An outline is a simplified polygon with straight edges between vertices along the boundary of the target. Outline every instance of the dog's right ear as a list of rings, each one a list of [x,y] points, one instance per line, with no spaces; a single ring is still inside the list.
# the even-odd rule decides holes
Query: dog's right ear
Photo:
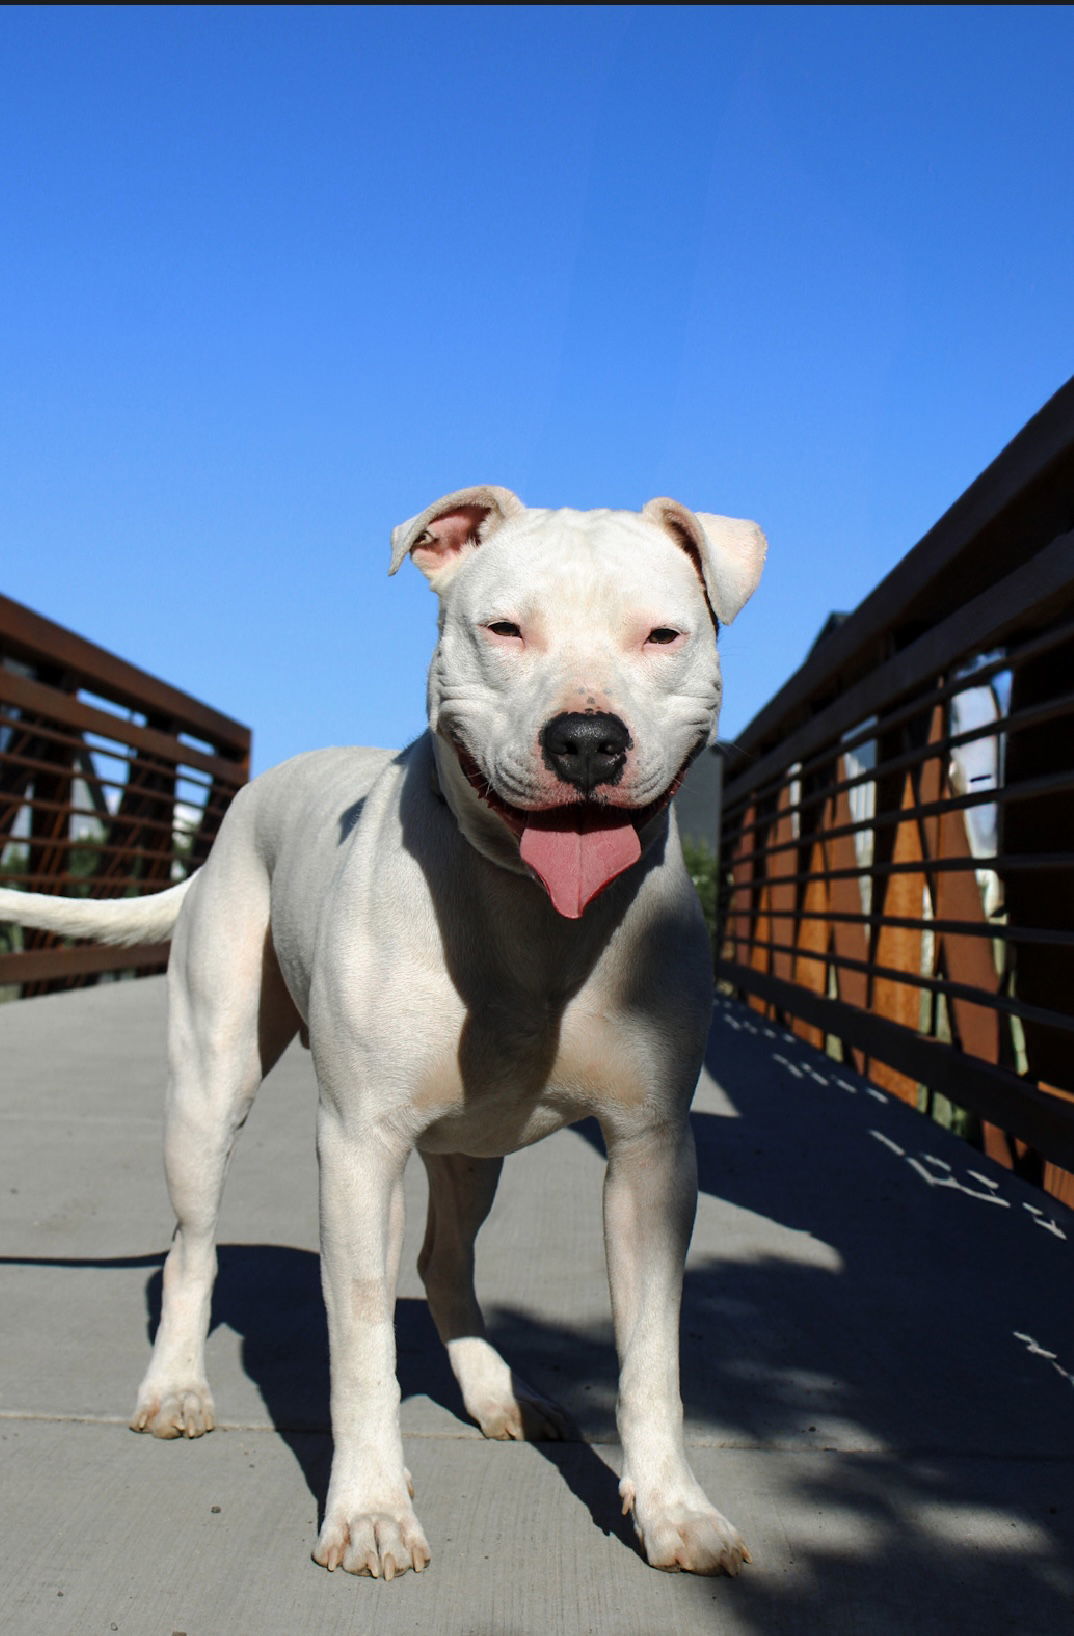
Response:
[[[710,606],[721,624],[730,624],[758,586],[768,546],[764,534],[755,522],[713,514],[691,511],[679,502],[666,498],[649,500],[642,510],[642,516],[664,528],[690,555],[702,580]]]
[[[391,537],[392,552],[389,573],[394,575],[408,553],[439,595],[443,592],[466,554],[488,538],[504,521],[525,509],[519,497],[505,488],[487,485],[460,490],[443,497],[417,516],[393,529]]]

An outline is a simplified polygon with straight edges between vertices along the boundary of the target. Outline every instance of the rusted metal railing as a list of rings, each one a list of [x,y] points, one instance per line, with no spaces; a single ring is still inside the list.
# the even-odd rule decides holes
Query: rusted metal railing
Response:
[[[1074,531],[1074,381],[1063,388],[855,612],[826,630],[801,669],[754,720],[729,754],[723,813],[724,917],[718,975],[759,1009],[927,1111],[943,1111],[992,1154],[1074,1205]]]
[[[230,799],[249,776],[250,730],[10,599],[0,596],[0,884],[40,892],[111,897],[159,891],[204,861]],[[161,970],[166,961],[166,944],[124,949],[67,943],[44,933],[0,925],[0,985],[15,985],[22,996],[86,984],[103,972]]]

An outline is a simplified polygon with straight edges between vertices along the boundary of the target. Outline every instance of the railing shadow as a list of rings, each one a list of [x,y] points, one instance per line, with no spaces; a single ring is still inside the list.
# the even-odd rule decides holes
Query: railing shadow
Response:
[[[683,1394],[693,1425],[727,1443],[781,1450],[780,1481],[791,1514],[830,1519],[790,1544],[799,1569],[789,1580],[759,1574],[734,1605],[757,1631],[829,1629],[837,1608],[857,1610],[848,1626],[892,1636],[972,1626],[978,1632],[1059,1630],[1068,1619],[1074,1595],[1074,1519],[1071,1514],[1074,1309],[1067,1297],[1074,1266],[1074,1216],[911,1109],[740,1005],[719,1003],[707,1063],[727,1100],[727,1114],[701,1110],[694,1119],[708,1248],[724,1234],[722,1253],[693,1259],[684,1289]],[[753,1218],[739,1240],[742,1212]]]

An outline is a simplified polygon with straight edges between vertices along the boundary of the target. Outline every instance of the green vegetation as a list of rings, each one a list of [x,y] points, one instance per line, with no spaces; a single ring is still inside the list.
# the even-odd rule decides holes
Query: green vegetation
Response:
[[[717,928],[718,891],[718,874],[717,861],[713,851],[706,843],[683,839],[684,860],[699,897],[714,951]]]

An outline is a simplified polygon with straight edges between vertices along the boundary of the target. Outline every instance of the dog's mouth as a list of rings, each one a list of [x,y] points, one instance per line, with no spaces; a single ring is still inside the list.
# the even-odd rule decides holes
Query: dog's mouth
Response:
[[[490,785],[473,757],[457,739],[453,744],[464,776],[485,805],[503,821],[518,840],[521,858],[543,884],[557,912],[565,918],[579,919],[589,904],[642,855],[639,831],[668,805],[680,786],[693,755],[685,761],[668,789],[656,800],[641,808],[615,807],[581,796],[573,802],[537,811],[524,810],[504,801]]]

